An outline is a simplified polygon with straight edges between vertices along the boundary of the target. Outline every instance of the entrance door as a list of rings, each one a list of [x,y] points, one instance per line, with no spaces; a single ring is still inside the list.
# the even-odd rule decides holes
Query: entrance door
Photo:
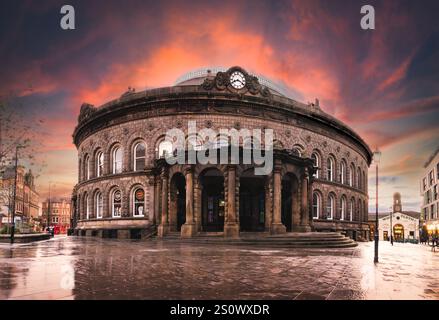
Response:
[[[220,232],[224,230],[224,216],[225,212],[224,191],[224,179],[222,173],[216,169],[209,169],[201,174],[200,180],[202,187],[202,230],[209,232]]]
[[[264,178],[253,175],[253,169],[249,172],[245,172],[240,179],[239,209],[240,225],[240,231],[257,232],[265,230],[265,180]]]
[[[186,221],[186,205],[185,192],[183,193],[182,191],[182,194],[179,194],[177,200],[177,230],[180,231],[181,231],[181,227]]]
[[[212,188],[207,190],[203,191],[203,230],[205,231],[216,232],[223,231],[224,221],[224,196],[222,195]]]
[[[404,238],[404,227],[400,224],[398,224],[393,227],[394,237],[394,239],[397,241],[401,240],[401,242]]]
[[[281,222],[285,225],[287,232],[291,232],[292,228],[292,204],[293,206],[292,197],[292,187],[290,179],[287,175],[282,181],[282,192],[281,197],[282,201],[281,206]]]

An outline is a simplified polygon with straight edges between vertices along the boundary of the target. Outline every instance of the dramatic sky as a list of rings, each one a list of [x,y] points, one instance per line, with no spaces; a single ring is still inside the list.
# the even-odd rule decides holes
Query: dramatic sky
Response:
[[[86,102],[99,105],[122,94],[130,85],[138,91],[146,88],[172,85],[177,77],[191,69],[208,66],[240,66],[284,84],[300,101],[307,102],[319,97],[322,109],[345,122],[363,137],[373,150],[377,145],[383,153],[380,165],[380,210],[387,210],[391,204],[392,193],[398,191],[402,194],[404,209],[420,210],[419,179],[424,163],[439,143],[439,44],[439,1],[236,1],[38,1],[2,0],[0,6],[0,94],[24,119],[35,122],[39,152],[46,165],[36,165],[35,169],[40,175],[37,182],[43,198],[47,195],[48,182],[53,180],[55,193],[60,196],[69,195],[77,177],[77,155],[71,135],[75,126],[81,103]],[[76,30],[66,32],[60,28],[60,7],[68,2],[76,9]],[[374,5],[376,13],[376,29],[365,31],[360,28],[360,7],[365,4]],[[374,170],[372,166],[369,174],[370,208],[374,206]]]

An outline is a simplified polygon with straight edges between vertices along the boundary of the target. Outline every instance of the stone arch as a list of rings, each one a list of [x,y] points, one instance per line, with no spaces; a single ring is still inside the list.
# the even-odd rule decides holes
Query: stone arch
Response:
[[[304,157],[305,155],[306,148],[302,145],[298,143],[294,143],[296,144],[293,144],[292,148],[290,149],[295,150],[297,151],[297,155],[301,157]]]

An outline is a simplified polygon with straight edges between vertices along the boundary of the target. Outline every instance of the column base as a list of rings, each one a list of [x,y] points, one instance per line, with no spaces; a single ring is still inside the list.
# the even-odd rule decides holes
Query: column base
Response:
[[[293,231],[296,232],[310,232],[312,231],[310,226],[304,226],[298,225],[300,226],[293,226]]]
[[[225,224],[224,227],[224,237],[227,238],[239,238],[239,225],[236,223],[232,223],[234,224]]]
[[[168,224],[162,225],[164,224],[160,224],[157,231],[157,236],[159,237],[163,237],[167,234],[169,233],[169,226]]]
[[[273,234],[281,234],[286,233],[286,227],[281,223],[273,223],[271,226],[270,233]]]
[[[191,224],[186,223],[182,225],[181,230],[181,237],[184,238],[191,238],[196,235],[197,231],[197,229],[195,223],[191,223]]]

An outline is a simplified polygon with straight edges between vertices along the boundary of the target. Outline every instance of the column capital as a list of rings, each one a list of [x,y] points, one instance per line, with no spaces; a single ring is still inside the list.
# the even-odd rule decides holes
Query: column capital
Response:
[[[192,173],[193,175],[194,171],[194,165],[188,165],[186,166],[185,166],[183,171],[184,173],[184,175],[186,175],[190,173]]]
[[[161,169],[160,176],[162,179],[167,179],[169,174],[169,171],[167,167],[164,167]]]

